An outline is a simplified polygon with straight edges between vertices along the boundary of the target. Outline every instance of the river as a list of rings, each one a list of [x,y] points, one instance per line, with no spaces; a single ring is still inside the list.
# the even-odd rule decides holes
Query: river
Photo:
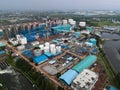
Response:
[[[103,46],[104,52],[106,53],[106,57],[107,57],[114,70],[116,73],[119,72],[120,72],[120,52],[119,54],[120,50],[120,40],[116,41],[108,40],[110,41],[105,41],[104,45]],[[102,33],[102,37],[101,38],[113,39],[117,39],[120,38],[120,35],[116,34],[104,33]]]

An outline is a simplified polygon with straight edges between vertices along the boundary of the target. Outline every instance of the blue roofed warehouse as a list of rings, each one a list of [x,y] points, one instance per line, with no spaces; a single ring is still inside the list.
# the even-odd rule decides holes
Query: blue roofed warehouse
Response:
[[[39,55],[41,56],[35,57],[34,56],[33,61],[38,64],[40,64],[48,60],[48,57],[44,55]]]
[[[85,69],[89,68],[97,59],[98,58],[94,55],[90,55],[88,56],[83,60],[73,67],[72,69],[79,73],[83,71]]]
[[[71,69],[69,70],[62,75],[61,75],[59,79],[64,82],[66,83],[64,84],[70,85],[71,83],[75,78],[78,74],[77,72]]]

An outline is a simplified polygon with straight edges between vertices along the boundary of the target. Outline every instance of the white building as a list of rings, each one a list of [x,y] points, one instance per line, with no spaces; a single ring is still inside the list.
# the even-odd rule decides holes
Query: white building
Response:
[[[67,20],[63,19],[65,20],[62,20],[63,24],[67,24],[68,23]]]
[[[19,50],[20,51],[25,49],[25,45],[19,45],[21,46],[17,46],[17,50]]]
[[[90,31],[84,30],[80,32],[82,33],[80,34],[85,34],[89,35],[90,33]]]
[[[27,38],[25,36],[21,35],[16,35],[16,37],[19,43],[23,45],[26,44],[27,44]]]
[[[73,90],[91,90],[97,81],[98,79],[98,74],[97,74],[94,72],[88,69],[84,69],[76,78],[76,79],[73,80],[71,87],[75,89]]]
[[[9,41],[13,46],[18,45],[18,40],[17,40],[14,38],[10,38]]]
[[[91,47],[93,47],[93,43],[87,42],[85,42],[85,45]]]
[[[79,22],[79,26],[85,27],[86,26],[86,22]]]
[[[35,42],[31,42],[32,46],[34,46],[39,45],[39,41],[33,41]]]

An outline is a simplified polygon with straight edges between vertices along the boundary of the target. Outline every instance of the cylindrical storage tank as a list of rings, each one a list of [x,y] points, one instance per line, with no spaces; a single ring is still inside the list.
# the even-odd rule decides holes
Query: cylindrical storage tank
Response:
[[[61,46],[56,46],[56,52],[61,52]]]
[[[44,45],[39,45],[40,49],[43,50],[44,50]]]
[[[41,55],[41,50],[39,49],[35,49],[34,52],[34,56],[38,56]]]
[[[63,24],[67,24],[67,20],[63,20]]]
[[[69,23],[73,21],[73,19],[68,19],[68,21]]]
[[[46,47],[49,47],[50,45],[49,41],[48,43],[47,41],[45,44]]]
[[[19,45],[21,46],[17,46],[17,50],[24,50],[25,48],[25,46],[23,45]]]
[[[79,22],[79,26],[83,26],[82,27],[86,26],[86,22]]]
[[[55,55],[56,53],[56,48],[50,50],[51,52],[51,54]]]
[[[44,52],[49,52],[49,47],[44,47]]]
[[[55,48],[55,44],[50,44],[50,49],[54,49]]]

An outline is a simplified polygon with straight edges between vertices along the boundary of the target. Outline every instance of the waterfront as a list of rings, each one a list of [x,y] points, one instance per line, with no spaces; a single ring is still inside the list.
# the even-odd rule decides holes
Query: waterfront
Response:
[[[119,52],[120,48],[120,40],[116,41],[114,41],[108,40],[110,41],[105,41],[104,46],[103,44],[103,48],[107,58],[108,58],[109,61],[112,66],[113,70],[117,73],[118,72],[120,72],[120,68],[119,70],[120,66],[120,56]],[[120,35],[116,34],[103,33],[101,38],[113,39],[120,38]]]

